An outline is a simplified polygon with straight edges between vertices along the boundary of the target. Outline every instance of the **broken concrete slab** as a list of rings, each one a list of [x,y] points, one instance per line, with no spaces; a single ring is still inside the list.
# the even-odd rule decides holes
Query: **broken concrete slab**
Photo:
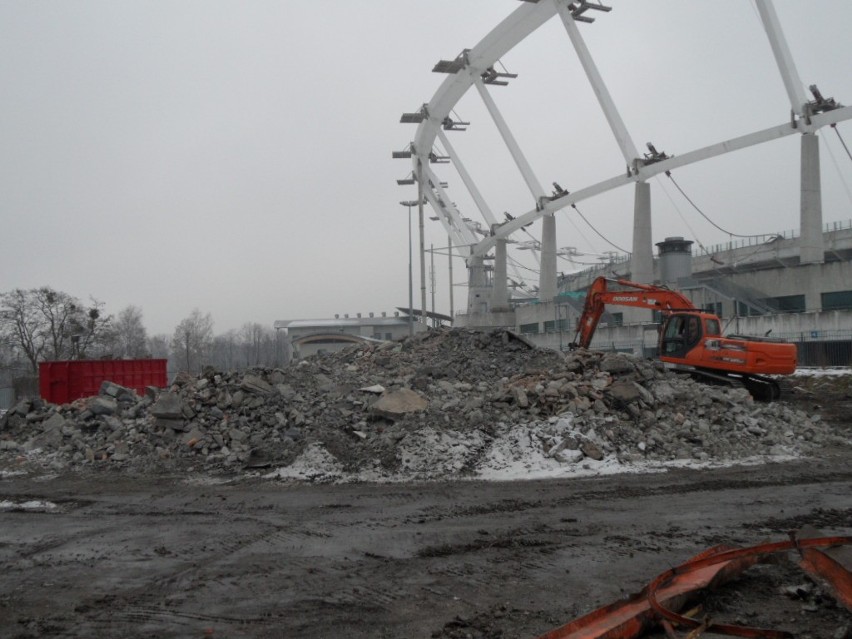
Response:
[[[59,413],[55,413],[42,422],[42,429],[45,431],[49,431],[56,430],[61,431],[68,423],[66,419]]]
[[[110,415],[115,414],[118,409],[118,404],[114,399],[107,397],[96,397],[89,400],[88,405],[88,409],[95,415]]]
[[[409,389],[404,388],[399,390],[388,393],[379,398],[371,407],[371,412],[375,415],[393,420],[399,419],[409,413],[420,412],[425,411],[428,405],[428,401],[418,393]]]
[[[150,414],[155,417],[170,420],[183,420],[184,416],[184,403],[179,393],[167,391],[168,392],[162,392],[154,403],[149,409]]]
[[[240,385],[240,388],[245,391],[252,393],[268,394],[273,392],[273,386],[267,382],[263,380],[260,376],[252,374],[246,374]]]

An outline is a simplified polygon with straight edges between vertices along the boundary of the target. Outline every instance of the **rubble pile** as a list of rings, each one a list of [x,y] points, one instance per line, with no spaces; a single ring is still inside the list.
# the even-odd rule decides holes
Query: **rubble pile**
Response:
[[[59,469],[104,465],[140,471],[276,469],[276,476],[306,479],[397,479],[461,477],[505,478],[534,475],[538,471],[568,473],[573,467],[594,470],[605,464],[625,465],[683,460],[713,462],[742,459],[759,455],[793,455],[836,440],[827,424],[784,403],[756,404],[744,389],[706,386],[664,370],[659,363],[622,354],[580,350],[566,354],[531,347],[509,331],[478,332],[457,329],[431,331],[401,341],[353,346],[338,353],[317,356],[283,369],[257,369],[243,373],[225,373],[210,369],[195,377],[180,375],[168,389],[151,389],[145,397],[106,381],[99,396],[59,406],[36,400],[23,400],[0,419],[0,460],[35,460]]]

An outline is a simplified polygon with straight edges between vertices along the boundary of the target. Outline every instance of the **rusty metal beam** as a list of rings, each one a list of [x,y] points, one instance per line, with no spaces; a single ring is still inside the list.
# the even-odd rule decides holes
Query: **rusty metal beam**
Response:
[[[697,591],[716,586],[736,576],[754,564],[768,560],[772,554],[794,550],[798,551],[809,569],[826,581],[846,598],[840,600],[848,607],[847,601],[852,601],[852,577],[847,569],[820,549],[852,544],[852,537],[823,537],[794,539],[739,549],[724,546],[716,546],[705,551],[686,562],[662,573],[640,592],[625,600],[609,604],[542,635],[537,639],[639,639],[647,629],[662,625],[668,637],[677,637],[675,627],[690,631],[688,636],[694,639],[706,632],[751,638],[770,639],[792,639],[792,635],[784,631],[715,623],[709,618],[699,620],[677,613]]]

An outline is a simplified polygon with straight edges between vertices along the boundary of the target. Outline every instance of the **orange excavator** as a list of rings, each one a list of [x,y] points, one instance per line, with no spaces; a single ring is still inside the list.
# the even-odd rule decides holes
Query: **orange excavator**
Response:
[[[778,381],[766,375],[785,375],[794,372],[797,364],[796,345],[764,337],[722,336],[720,319],[716,315],[696,309],[691,301],[679,292],[663,287],[600,277],[590,285],[572,347],[588,348],[605,308],[612,305],[637,307],[661,311],[663,318],[659,333],[659,358],[669,367],[709,383],[744,386],[756,400],[769,401],[778,399],[781,394],[781,387]],[[618,284],[618,290],[610,290],[610,284]]]

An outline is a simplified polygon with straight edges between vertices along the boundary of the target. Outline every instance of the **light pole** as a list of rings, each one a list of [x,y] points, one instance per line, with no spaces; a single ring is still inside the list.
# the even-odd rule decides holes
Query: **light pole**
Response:
[[[418,194],[419,234],[420,266],[421,293],[421,321],[425,327],[427,325],[426,316],[426,291],[425,258],[424,227],[424,197],[422,175],[422,168],[421,164],[422,160],[418,159]]]
[[[407,201],[401,201],[400,204],[408,208],[408,246],[409,250],[408,273],[409,301],[409,316],[408,320],[409,328],[409,336],[413,336],[413,282],[412,259],[412,224],[411,213],[412,207],[418,205],[418,201],[409,200]]]

